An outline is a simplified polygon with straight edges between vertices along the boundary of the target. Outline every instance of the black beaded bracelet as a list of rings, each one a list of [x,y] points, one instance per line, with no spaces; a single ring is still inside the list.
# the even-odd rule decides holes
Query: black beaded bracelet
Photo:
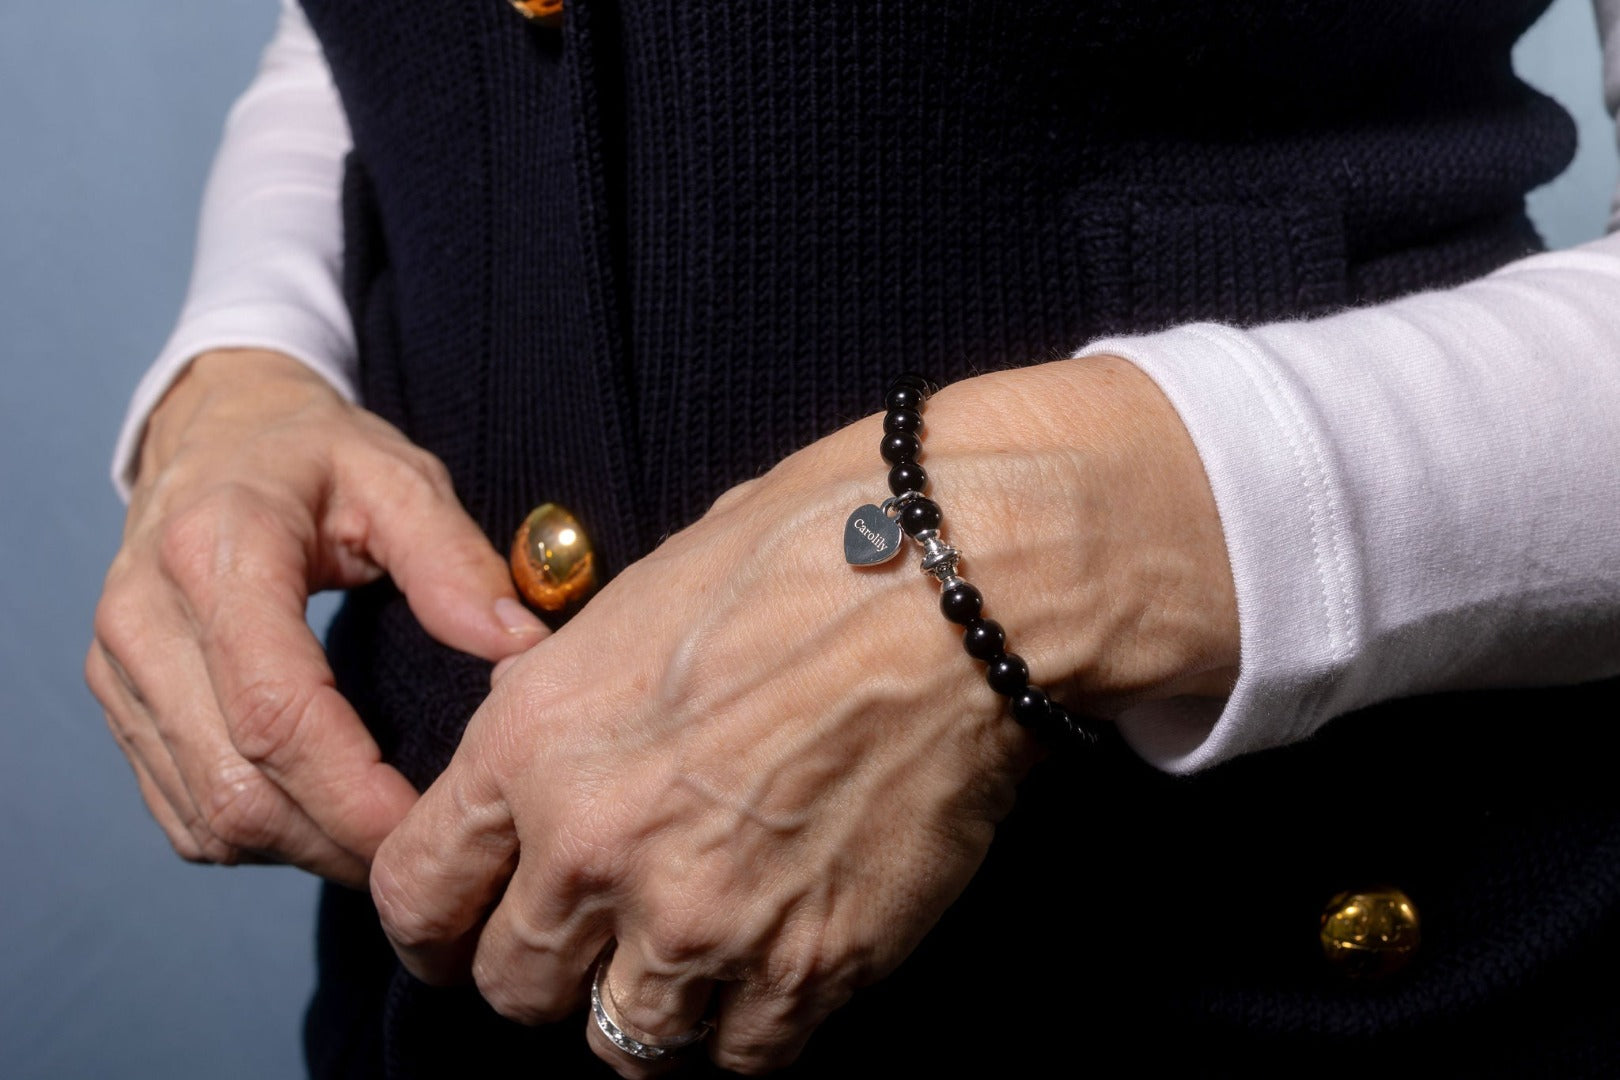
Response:
[[[902,531],[922,548],[921,570],[935,577],[941,587],[941,609],[946,618],[964,627],[963,645],[969,655],[985,663],[989,687],[1009,699],[1014,719],[1049,744],[1067,746],[1096,743],[1098,734],[1029,680],[1027,665],[1019,655],[1005,651],[1005,631],[996,621],[982,617],[983,594],[958,574],[959,551],[941,538],[942,513],[938,504],[924,494],[929,476],[916,459],[921,450],[922,405],[932,391],[930,383],[918,374],[899,375],[887,392],[881,456],[891,466],[887,483],[893,495],[879,504],[864,504],[848,517],[845,534],[845,560],[854,565],[878,565],[900,553]]]

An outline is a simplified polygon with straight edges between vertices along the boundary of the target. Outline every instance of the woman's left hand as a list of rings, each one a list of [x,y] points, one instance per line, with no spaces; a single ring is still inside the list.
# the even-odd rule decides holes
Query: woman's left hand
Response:
[[[469,726],[452,763],[377,853],[371,884],[384,927],[408,969],[433,983],[471,976],[497,1012],[527,1023],[561,1020],[581,1005],[595,957],[616,940],[607,980],[614,1013],[651,1036],[672,1036],[714,1016],[709,1052],[721,1067],[757,1073],[790,1063],[818,1023],[858,988],[896,967],[968,883],[1038,749],[962,650],[960,629],[940,616],[935,583],[918,572],[915,547],[883,566],[855,570],[841,557],[845,517],[888,494],[876,414],[819,441],[721,497],[704,517],[619,574],[570,623],[506,670]],[[1038,683],[1072,708],[1096,714],[1144,697],[1224,692],[1236,672],[1237,626],[1230,574],[1212,497],[1192,445],[1170,405],[1135,367],[1105,356],[974,378],[936,393],[925,408],[924,463],[963,567]],[[588,1024],[596,1052],[625,1076],[647,1076],[657,1068],[621,1053]]]

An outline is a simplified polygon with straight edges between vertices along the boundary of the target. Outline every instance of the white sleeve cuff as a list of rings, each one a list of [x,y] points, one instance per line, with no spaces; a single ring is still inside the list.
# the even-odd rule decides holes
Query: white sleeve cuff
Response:
[[[1156,334],[1094,342],[1084,352],[1116,354],[1134,363],[1163,390],[1189,431],[1211,485],[1231,561],[1240,625],[1241,668],[1226,704],[1187,700],[1138,706],[1120,720],[1124,736],[1147,760],[1171,772],[1191,772],[1244,753],[1297,741],[1335,717],[1397,697],[1447,690],[1570,684],[1620,673],[1620,234],[1572,250],[1528,257],[1467,285],[1319,318],[1241,329],[1197,323]]]
[[[1108,339],[1090,344],[1083,353],[1119,355],[1151,377],[1176,409],[1201,455],[1220,515],[1237,588],[1241,649],[1240,676],[1225,705],[1202,698],[1185,698],[1139,705],[1118,718],[1122,735],[1137,752],[1159,768],[1176,773],[1193,772],[1238,755],[1295,741],[1319,725],[1325,695],[1359,648],[1362,631],[1359,557],[1343,499],[1339,468],[1307,395],[1242,332],[1216,324],[1195,324],[1153,335]]]

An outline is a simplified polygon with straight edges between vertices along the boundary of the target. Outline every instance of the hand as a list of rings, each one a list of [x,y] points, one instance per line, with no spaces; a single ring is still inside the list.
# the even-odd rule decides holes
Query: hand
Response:
[[[375,848],[415,802],[416,793],[402,775],[380,762],[378,747],[334,685],[322,648],[305,623],[306,600],[314,590],[357,586],[390,572],[429,633],[450,646],[496,661],[544,638],[544,626],[516,604],[503,560],[460,507],[443,466],[378,418],[348,404],[300,363],[279,354],[241,351],[200,356],[167,395],[148,423],[122,542],[106,579],[85,674],[136,774],[146,804],[182,858],[204,862],[285,861],[354,887],[364,885]]]
[[[1037,749],[1012,720],[936,606],[937,588],[917,571],[915,552],[884,566],[856,571],[841,561],[843,522],[852,508],[886,494],[875,415],[793,455],[766,475],[727,492],[702,519],[620,574],[564,629],[511,665],[471,723],[451,765],[379,850],[371,883],[384,927],[409,970],[432,982],[471,976],[498,1012],[526,1023],[558,1020],[580,1005],[594,957],[616,939],[607,979],[616,1014],[646,1033],[667,1037],[692,1028],[713,1006],[718,1026],[708,1045],[720,1066],[755,1073],[788,1064],[829,1011],[903,960],[971,878]],[[937,393],[926,409],[925,459],[952,543],[1037,681],[1069,705],[1091,713],[1156,695],[1227,690],[1238,662],[1235,600],[1213,499],[1191,444],[1169,404],[1133,366],[1107,357],[972,379]],[[653,1072],[587,1028],[596,1053],[629,1078]]]

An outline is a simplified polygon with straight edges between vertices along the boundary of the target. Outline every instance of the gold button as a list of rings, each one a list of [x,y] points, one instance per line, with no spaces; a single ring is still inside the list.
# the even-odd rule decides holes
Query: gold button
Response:
[[[513,7],[529,19],[546,26],[559,26],[563,16],[563,0],[509,0]]]
[[[516,532],[510,554],[511,573],[518,589],[531,604],[545,612],[560,613],[581,605],[597,588],[598,582],[593,549],[587,534],[571,513],[558,504],[546,503],[533,510]]]
[[[1410,961],[1420,942],[1420,923],[1417,909],[1407,895],[1392,886],[1361,891],[1339,893],[1330,900],[1321,917],[1320,939],[1325,956],[1342,974],[1355,979],[1380,978],[1394,974]]]

